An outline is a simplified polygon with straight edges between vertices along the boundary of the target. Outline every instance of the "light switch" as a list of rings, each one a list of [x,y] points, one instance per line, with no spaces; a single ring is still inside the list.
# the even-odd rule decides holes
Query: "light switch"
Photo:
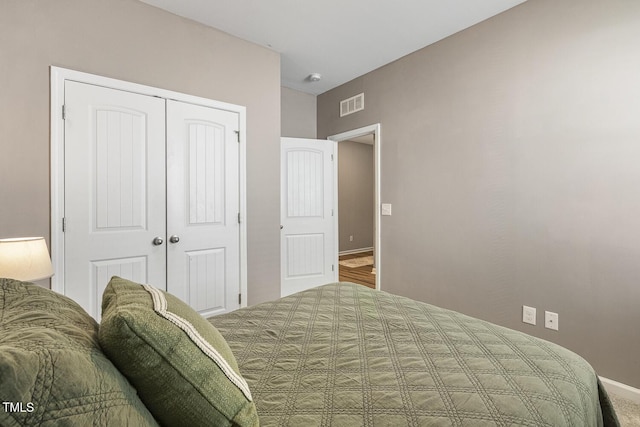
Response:
[[[383,203],[381,206],[381,214],[384,216],[391,216],[392,214],[392,205],[388,203]]]

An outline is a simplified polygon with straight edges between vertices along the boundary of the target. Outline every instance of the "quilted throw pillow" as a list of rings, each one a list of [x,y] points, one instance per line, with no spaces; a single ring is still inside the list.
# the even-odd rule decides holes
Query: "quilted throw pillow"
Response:
[[[0,279],[0,403],[0,426],[124,426],[128,425],[145,426],[158,426],[155,421],[138,397],[135,390],[102,352],[98,342],[98,325],[80,306],[70,299],[50,290],[31,284],[9,279]]]
[[[215,426],[258,426],[258,419],[256,409],[246,382],[239,372],[236,360],[222,335],[207,321],[178,298],[148,285],[142,285],[114,276],[103,293],[102,318],[99,334],[100,342],[105,352],[137,389],[142,400],[159,422],[164,425]]]

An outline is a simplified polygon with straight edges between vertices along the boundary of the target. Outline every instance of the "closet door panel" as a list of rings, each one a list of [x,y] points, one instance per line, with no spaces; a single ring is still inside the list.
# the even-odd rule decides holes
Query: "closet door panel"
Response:
[[[78,302],[99,320],[102,292],[112,274],[137,281],[149,283],[161,289],[166,289],[166,244],[158,244],[157,236],[164,240],[166,229],[165,146],[165,101],[161,99],[93,85],[68,81],[65,85],[65,245],[65,294]]]
[[[239,205],[239,146],[237,138],[239,118],[237,113],[175,101],[167,101],[167,234],[169,238],[168,249],[168,291],[182,299],[206,317],[239,308],[238,298],[240,291],[240,229],[238,221]]]

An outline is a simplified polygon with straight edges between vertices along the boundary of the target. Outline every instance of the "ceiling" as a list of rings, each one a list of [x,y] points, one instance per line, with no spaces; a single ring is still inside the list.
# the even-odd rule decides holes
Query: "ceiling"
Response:
[[[524,2],[525,0],[324,0],[317,1],[302,0],[140,0],[146,3],[215,28],[276,51],[281,54],[281,85],[315,95],[322,93],[408,54]],[[319,73],[322,77],[320,81],[312,82],[307,77],[313,73]]]

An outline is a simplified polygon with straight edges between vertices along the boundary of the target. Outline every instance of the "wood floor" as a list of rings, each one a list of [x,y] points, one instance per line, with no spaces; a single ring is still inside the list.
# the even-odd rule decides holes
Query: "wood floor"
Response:
[[[375,282],[376,278],[375,274],[371,274],[373,266],[370,265],[361,267],[353,268],[346,267],[342,265],[339,265],[339,280],[360,284],[370,288],[375,289]],[[339,256],[339,259],[342,260],[374,255],[372,251]]]

